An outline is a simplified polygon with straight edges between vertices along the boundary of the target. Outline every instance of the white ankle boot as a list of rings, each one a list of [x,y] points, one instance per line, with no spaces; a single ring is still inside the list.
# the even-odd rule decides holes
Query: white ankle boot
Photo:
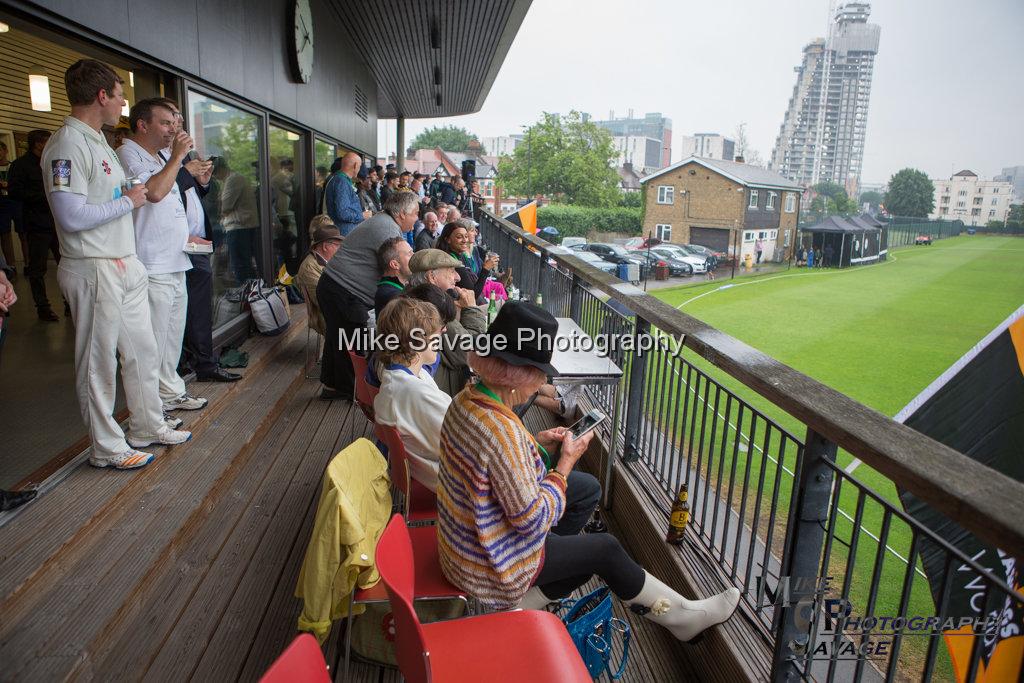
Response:
[[[734,586],[710,598],[694,601],[686,599],[670,588],[650,573],[646,573],[645,581],[641,592],[633,599],[626,601],[632,611],[666,628],[680,641],[695,643],[706,629],[726,621],[732,616],[739,602],[740,593]]]
[[[539,586],[532,586],[523,597],[518,605],[512,609],[535,610],[541,610],[554,600],[544,595]]]

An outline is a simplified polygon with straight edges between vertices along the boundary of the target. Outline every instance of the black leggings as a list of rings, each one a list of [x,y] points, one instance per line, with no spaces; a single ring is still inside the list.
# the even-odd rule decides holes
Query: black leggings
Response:
[[[534,583],[541,589],[545,596],[554,599],[565,597],[589,580],[596,573],[620,599],[628,600],[637,596],[643,587],[645,576],[643,568],[632,559],[614,536],[607,533],[568,536],[548,535],[545,544],[544,564]]]

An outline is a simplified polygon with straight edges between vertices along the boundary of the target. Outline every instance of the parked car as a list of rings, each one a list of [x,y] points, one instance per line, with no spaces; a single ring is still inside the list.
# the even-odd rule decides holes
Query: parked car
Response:
[[[588,243],[579,248],[596,254],[603,259],[616,264],[628,261],[631,254],[626,248],[621,245],[602,243]]]
[[[728,259],[726,252],[719,252],[702,245],[690,244],[684,245],[684,247],[692,251],[696,252],[696,255],[705,257],[712,261],[712,268],[716,267],[720,263]]]
[[[691,264],[671,256],[657,254],[653,249],[648,253],[646,249],[631,252],[630,259],[641,264],[641,279],[644,279],[645,274],[653,275],[653,269],[657,266],[663,264],[669,268],[669,275],[673,277],[686,276],[691,276],[695,270]]]
[[[613,263],[606,261],[596,254],[585,250],[575,249],[573,255],[585,261],[591,265],[609,274],[616,275],[617,271],[617,265]]]
[[[708,261],[705,257],[693,255],[685,249],[679,245],[667,245],[663,244],[649,249],[650,253],[669,262],[675,262],[689,265],[690,269],[690,274],[697,273],[705,273],[708,269]]]
[[[561,245],[565,247],[572,248],[576,248],[579,246],[587,244],[586,238],[582,237],[574,237],[570,236],[562,239]]]
[[[930,235],[924,234],[919,234],[915,239],[915,245],[932,245],[932,239]]]

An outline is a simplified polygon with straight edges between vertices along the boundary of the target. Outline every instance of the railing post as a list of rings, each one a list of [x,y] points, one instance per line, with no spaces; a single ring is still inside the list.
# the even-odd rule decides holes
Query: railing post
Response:
[[[544,248],[539,251],[540,256],[537,274],[537,292],[542,295],[543,308],[546,310],[551,310],[550,292],[547,290],[546,285],[548,280],[547,273],[549,269],[547,263],[548,255]]]
[[[637,439],[640,432],[643,407],[643,391],[645,382],[647,358],[645,354],[633,350],[628,382],[626,419],[624,432],[625,436],[623,457],[623,461],[631,462],[640,458],[640,447]],[[634,346],[635,350],[640,347],[639,339],[651,333],[651,323],[638,315],[636,321],[634,333],[637,342]]]
[[[818,621],[820,610],[819,598],[821,558],[834,474],[828,463],[835,463],[837,445],[808,428],[799,477],[794,489],[794,499],[791,504],[778,593],[783,602],[776,605],[775,642],[772,665],[772,680],[779,683],[800,680],[801,674],[797,664],[802,661],[807,672],[811,664],[810,655],[813,647],[812,636]]]
[[[582,293],[584,284],[575,272],[571,275],[570,284],[570,293],[569,314],[572,319],[578,323],[581,321],[582,305]]]

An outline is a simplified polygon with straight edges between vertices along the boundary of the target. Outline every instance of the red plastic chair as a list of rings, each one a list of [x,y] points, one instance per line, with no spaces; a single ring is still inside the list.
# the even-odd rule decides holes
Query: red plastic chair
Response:
[[[375,415],[373,401],[380,389],[373,387],[365,380],[368,366],[367,359],[350,349],[348,352],[353,366],[355,377],[354,391],[356,402],[370,422],[375,422]]]
[[[408,683],[479,681],[548,681],[592,683],[592,679],[561,621],[551,613],[531,610],[496,613],[421,625],[411,603],[419,580],[414,563],[415,556],[409,529],[400,515],[394,515],[377,546],[376,565],[386,586],[396,625],[395,651],[400,671]]]
[[[387,446],[392,484],[401,491],[404,497],[403,515],[408,522],[418,522],[437,519],[436,496],[429,488],[411,477],[407,453],[399,433],[395,427],[384,425],[377,425],[374,432]]]
[[[260,679],[260,683],[332,683],[324,656],[316,639],[308,633],[303,633],[296,637]]]
[[[436,600],[461,599],[468,604],[466,594],[447,581],[441,572],[437,546],[437,526],[430,525],[410,528],[407,536],[410,540],[414,554],[414,570],[416,578],[416,589],[414,599],[427,601]],[[357,589],[350,593],[344,645],[344,657],[343,680],[347,682],[351,647],[351,636],[353,625],[353,606],[359,604],[388,603],[388,594],[383,583],[379,582],[372,587],[365,589]]]

